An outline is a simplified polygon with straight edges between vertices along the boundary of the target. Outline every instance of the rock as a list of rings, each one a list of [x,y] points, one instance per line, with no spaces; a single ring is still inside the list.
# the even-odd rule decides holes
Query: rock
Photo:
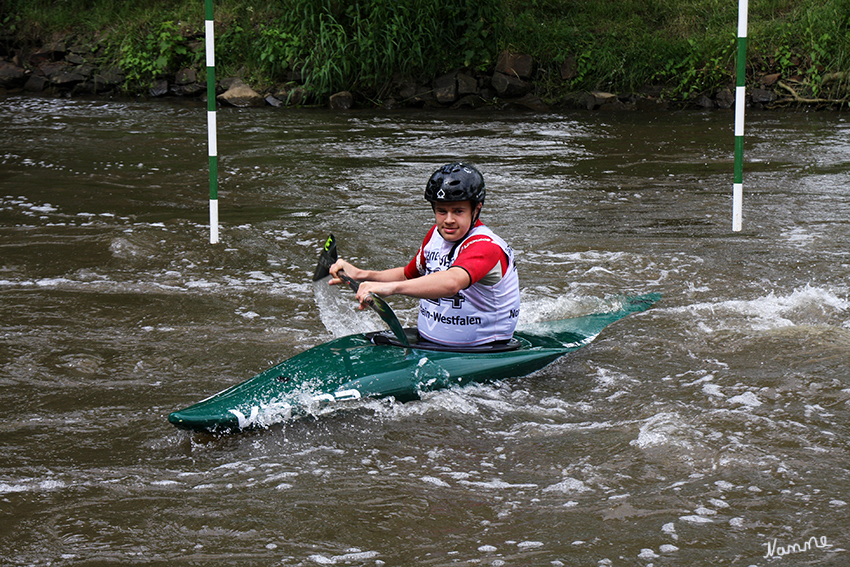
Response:
[[[381,103],[380,107],[385,110],[396,110],[401,106],[397,100],[391,97],[385,100]]]
[[[714,108],[715,104],[713,100],[709,97],[704,94],[697,98],[696,105],[702,108],[710,109]]]
[[[522,79],[531,79],[534,69],[534,63],[533,59],[530,55],[513,53],[506,50],[499,54],[495,70],[496,72]]]
[[[413,97],[408,101],[414,104],[429,106],[436,105],[436,100],[433,94],[432,90],[426,87],[418,87]]]
[[[75,85],[71,92],[72,96],[80,94],[98,94],[98,89],[97,84],[92,81],[85,81],[76,85]]]
[[[206,84],[200,83],[191,83],[193,84],[184,85],[182,88],[183,92],[183,96],[197,96],[201,94],[206,92],[207,89]]]
[[[461,98],[451,106],[452,109],[469,108],[476,109],[483,106],[487,103],[483,98],[476,94],[470,94]]]
[[[599,107],[608,104],[612,104],[616,101],[619,101],[616,95],[611,93],[600,91],[592,91],[588,94],[592,97],[587,100],[592,103],[595,107]]]
[[[767,104],[772,102],[777,99],[777,95],[773,92],[769,90],[759,88],[755,88],[751,90],[751,98],[753,103],[762,104]]]
[[[613,105],[611,109],[619,107],[626,107],[615,94],[599,91],[592,91],[590,92],[574,93],[564,98],[564,104],[578,108],[584,108],[588,110],[596,109],[606,105]]]
[[[0,61],[0,88],[17,88],[22,86],[26,83],[27,79],[26,73],[24,69],[8,61]]]
[[[284,104],[290,106],[298,106],[306,103],[308,96],[307,90],[300,86],[280,86],[277,91],[272,95]]]
[[[493,101],[496,97],[496,93],[492,88],[486,87],[482,87],[479,92],[479,95],[486,101]]]
[[[648,85],[639,90],[639,95],[651,98],[656,99],[663,97],[665,90],[663,86],[659,85]]]
[[[28,58],[30,64],[37,67],[47,62],[53,62],[58,61],[64,57],[64,51],[59,51],[52,49],[43,49],[43,50],[30,54]]]
[[[38,67],[38,72],[45,76],[48,80],[52,80],[56,76],[60,74],[70,72],[73,66],[63,61],[59,61],[57,62],[43,62]]]
[[[83,57],[78,54],[73,53],[69,53],[69,54],[65,56],[64,60],[69,63],[76,65],[82,65],[86,63],[86,61]]]
[[[73,71],[83,76],[87,79],[92,77],[95,73],[96,69],[93,65],[85,64],[78,67]]]
[[[563,80],[570,80],[574,78],[577,74],[577,70],[576,59],[574,55],[569,55],[560,66],[560,75]]]
[[[292,106],[299,106],[306,103],[308,98],[308,93],[302,86],[297,86],[289,91],[285,100],[286,104]]]
[[[176,96],[196,96],[206,91],[206,86],[199,83],[192,83],[183,85],[175,84],[170,85],[169,90],[170,93]]]
[[[98,73],[96,73],[93,80],[99,91],[102,89],[103,91],[110,90],[119,86],[125,82],[125,74],[119,69],[111,68],[109,69],[102,70]]]
[[[725,109],[731,109],[735,101],[735,96],[729,88],[723,88],[718,91],[715,96],[715,102],[718,108]]]
[[[608,92],[600,91],[591,91],[591,95],[596,99],[598,105],[600,105],[612,102],[614,98],[617,99],[617,95]]]
[[[348,91],[342,91],[331,96],[329,102],[329,107],[333,110],[348,110],[352,108],[354,104],[354,96]]]
[[[177,72],[174,79],[174,83],[178,85],[186,85],[197,82],[197,74],[195,70],[190,68],[184,68]]]
[[[476,78],[465,73],[462,72],[457,74],[456,80],[457,82],[457,95],[461,97],[478,93],[478,82]]]
[[[223,79],[219,82],[219,86],[222,90],[224,92],[234,87],[239,86],[244,86],[245,84],[241,78],[237,77],[229,77]]]
[[[400,87],[399,92],[399,96],[404,100],[408,100],[416,97],[417,87],[415,83],[405,83]]]
[[[513,103],[537,112],[542,112],[550,110],[550,108],[540,97],[530,93],[529,93],[522,97],[511,101]]]
[[[647,97],[641,97],[636,100],[635,105],[636,109],[640,111],[663,111],[668,109],[669,105],[667,102],[662,99]]]
[[[156,97],[161,97],[165,95],[169,92],[169,84],[167,80],[162,79],[157,81],[150,87],[149,91],[151,96]]]
[[[435,79],[433,83],[434,88],[433,93],[438,103],[443,104],[450,104],[456,101],[458,97],[458,90],[456,77],[457,73],[449,73],[440,76]]]
[[[627,104],[620,100],[616,95],[613,99],[607,99],[606,102],[598,106],[598,110],[603,111],[622,111],[634,109],[634,105]]]
[[[75,54],[84,56],[91,55],[91,48],[84,44],[74,44],[67,47],[67,52]]]
[[[266,104],[264,97],[243,83],[232,87],[222,94],[217,96],[217,99],[232,106],[241,108],[263,106]]]
[[[47,80],[44,76],[34,74],[29,77],[24,85],[24,90],[30,92],[41,92],[45,90],[49,84]]]
[[[497,72],[492,75],[492,84],[498,95],[507,98],[517,98],[523,96],[532,90],[531,84],[517,77]]]
[[[763,86],[768,87],[766,86],[771,86],[777,82],[781,77],[781,73],[774,73],[772,74],[765,75],[761,78],[760,82]]]
[[[86,79],[84,75],[74,72],[64,72],[54,75],[49,81],[56,86],[62,88],[70,88],[85,81]]]
[[[282,106],[283,106],[283,102],[279,99],[272,95],[269,95],[265,97],[265,99],[266,103],[271,106],[276,108]]]
[[[589,93],[583,92],[572,92],[567,94],[560,100],[560,105],[571,108],[592,110],[595,106],[595,100]]]

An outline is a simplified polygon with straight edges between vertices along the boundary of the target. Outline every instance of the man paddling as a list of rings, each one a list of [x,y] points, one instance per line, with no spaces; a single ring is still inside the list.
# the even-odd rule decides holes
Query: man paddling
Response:
[[[332,285],[342,283],[338,273],[341,269],[348,277],[362,282],[355,296],[363,307],[372,292],[380,297],[399,294],[420,298],[418,330],[425,339],[442,344],[457,346],[477,345],[510,340],[519,317],[520,299],[518,276],[511,247],[482,223],[479,218],[485,197],[485,185],[482,174],[473,166],[462,163],[451,163],[440,168],[428,179],[424,198],[431,203],[436,222],[426,235],[416,255],[407,265],[380,271],[362,270],[341,259],[331,265]]]

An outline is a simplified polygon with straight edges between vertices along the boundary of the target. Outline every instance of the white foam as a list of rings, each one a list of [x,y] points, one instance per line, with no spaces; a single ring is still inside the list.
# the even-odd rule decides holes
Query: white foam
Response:
[[[32,211],[44,213],[55,212],[58,210],[57,208],[48,203],[38,206],[32,205],[30,208]]]
[[[712,519],[704,516],[696,515],[681,516],[678,520],[685,522],[698,525],[703,524],[708,524],[713,523]]]
[[[319,309],[320,318],[326,329],[336,338],[355,333],[362,333],[384,329],[386,326],[375,313],[370,310],[359,310],[352,293],[345,287],[328,285],[328,279],[313,282],[314,295]]]
[[[493,489],[506,489],[519,488],[524,489],[533,488],[537,488],[538,484],[512,484],[498,479],[494,479],[489,481],[460,481],[460,484],[482,488]]]
[[[786,295],[777,295],[773,292],[765,296],[749,300],[731,300],[714,303],[698,303],[682,307],[671,308],[672,312],[686,313],[699,323],[703,314],[712,321],[712,329],[704,328],[707,332],[742,329],[765,330],[821,322],[836,314],[843,314],[850,309],[850,301],[838,293],[846,293],[846,290],[826,289],[809,284]]]
[[[719,385],[715,384],[704,384],[702,390],[704,393],[710,396],[717,397],[725,397],[721,390]]]
[[[745,392],[745,393],[731,398],[730,397],[728,401],[733,404],[737,404],[744,405],[750,407],[757,407],[763,404],[753,392]]]
[[[517,547],[521,549],[531,549],[545,546],[543,542],[535,541],[523,541],[518,543],[517,542]]]
[[[350,563],[360,561],[360,562],[377,557],[379,553],[375,551],[368,551],[352,550],[347,553],[329,557],[319,554],[314,554],[309,556],[308,559],[320,565],[332,565],[340,563]]]
[[[686,429],[680,416],[674,412],[662,412],[648,419],[640,429],[638,435],[637,439],[631,441],[630,444],[639,448],[644,449],[657,446],[662,446],[672,444],[678,444],[687,448],[691,445],[684,439],[680,438],[681,430]]]
[[[550,486],[543,489],[543,492],[581,493],[592,491],[584,482],[574,478],[568,477],[558,483]]]
[[[430,476],[425,476],[421,478],[424,482],[440,487],[450,487],[450,485],[444,481],[438,478]]]
[[[522,306],[517,326],[517,330],[526,330],[533,327],[535,323],[581,316],[601,312],[613,311],[622,307],[620,300],[616,297],[601,299],[597,297],[567,294],[560,293],[557,297],[535,297],[534,290],[523,290],[521,294]]]

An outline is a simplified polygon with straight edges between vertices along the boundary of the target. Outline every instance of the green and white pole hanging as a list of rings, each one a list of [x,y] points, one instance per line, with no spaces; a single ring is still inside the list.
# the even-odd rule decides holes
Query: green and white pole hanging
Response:
[[[205,38],[207,85],[208,148],[209,162],[210,206],[210,243],[215,244],[219,241],[218,208],[217,149],[216,99],[215,94],[215,64],[213,0],[205,0]]]
[[[744,121],[746,98],[745,76],[746,64],[747,30],[748,0],[739,0],[737,58],[737,73],[735,107],[735,145],[733,191],[733,211],[732,230],[736,232],[742,230],[743,178],[743,155]]]

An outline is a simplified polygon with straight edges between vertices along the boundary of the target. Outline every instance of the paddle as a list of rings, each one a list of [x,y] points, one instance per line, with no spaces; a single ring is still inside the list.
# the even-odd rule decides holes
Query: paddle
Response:
[[[387,302],[371,292],[367,302],[370,306],[388,326],[400,343],[407,347],[411,346],[397,317]],[[330,275],[329,269],[338,258],[335,237],[331,234],[325,244],[313,276],[313,281],[317,281]],[[356,293],[361,283],[352,279],[340,270],[336,275]]]

